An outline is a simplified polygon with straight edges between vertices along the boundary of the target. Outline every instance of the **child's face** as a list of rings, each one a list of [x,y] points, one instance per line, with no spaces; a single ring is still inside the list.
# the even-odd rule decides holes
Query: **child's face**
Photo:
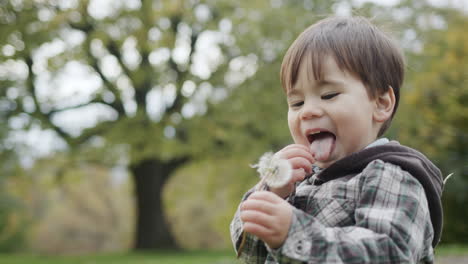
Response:
[[[375,100],[369,98],[364,84],[356,77],[339,69],[334,59],[328,55],[322,64],[323,76],[323,81],[317,82],[313,76],[313,72],[309,63],[302,63],[300,67],[297,82],[287,96],[289,108],[288,115],[288,123],[290,131],[295,143],[308,146],[317,160],[315,164],[323,168],[327,167],[336,161],[354,152],[361,150],[376,139],[379,127],[373,116],[376,106]]]

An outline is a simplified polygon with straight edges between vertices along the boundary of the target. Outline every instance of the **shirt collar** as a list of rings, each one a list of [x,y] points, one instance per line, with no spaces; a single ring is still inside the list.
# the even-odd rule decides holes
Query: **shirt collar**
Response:
[[[366,149],[368,148],[377,146],[386,144],[390,141],[389,140],[388,138],[380,138],[371,143],[367,146],[364,148]]]

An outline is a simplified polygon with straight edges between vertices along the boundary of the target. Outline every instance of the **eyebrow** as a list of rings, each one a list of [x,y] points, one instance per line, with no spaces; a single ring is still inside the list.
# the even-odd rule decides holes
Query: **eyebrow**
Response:
[[[320,88],[327,85],[338,86],[342,86],[345,84],[341,81],[339,81],[330,79],[326,79],[324,78],[318,82],[318,87]],[[287,92],[287,97],[295,95],[300,93],[299,91],[293,88]]]
[[[331,85],[338,86],[342,86],[344,83],[341,81],[333,80],[329,79],[325,79],[324,77],[324,79],[319,81],[318,84],[320,86]]]
[[[287,93],[287,97],[288,97],[299,94],[300,92],[297,90],[293,88],[294,89],[290,89]]]

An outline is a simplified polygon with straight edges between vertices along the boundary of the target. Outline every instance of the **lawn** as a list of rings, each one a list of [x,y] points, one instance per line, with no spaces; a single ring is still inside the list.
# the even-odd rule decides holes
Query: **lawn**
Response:
[[[229,251],[219,252],[196,251],[183,253],[171,252],[149,253],[127,253],[103,255],[77,256],[41,256],[17,254],[0,254],[0,264],[201,264],[239,264],[235,257],[233,252]],[[457,245],[445,245],[437,248],[436,255],[437,263],[452,263],[457,260],[457,263],[468,263],[463,261],[468,260],[468,245],[461,246]]]
[[[204,252],[188,252],[180,253],[174,252],[152,253],[128,253],[104,255],[76,256],[42,256],[15,254],[10,255],[6,254],[0,254],[0,264],[136,264],[206,264],[238,264],[233,252]]]

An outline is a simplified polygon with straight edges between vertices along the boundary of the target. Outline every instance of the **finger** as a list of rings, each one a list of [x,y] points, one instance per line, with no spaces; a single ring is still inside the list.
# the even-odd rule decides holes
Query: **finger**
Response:
[[[291,182],[295,182],[302,181],[304,180],[307,174],[306,173],[302,168],[298,169],[297,169],[293,171],[292,176]]]
[[[288,153],[296,151],[301,151],[305,153],[311,154],[312,156],[312,153],[309,148],[308,148],[305,146],[297,144],[293,144],[285,147],[279,151],[277,152],[280,153]]]
[[[272,234],[273,236],[273,231],[266,227],[255,223],[249,222],[244,222],[243,229],[244,231],[254,235],[263,240],[265,240],[265,238],[270,237]]]
[[[270,228],[274,219],[273,218],[273,217],[267,214],[263,213],[259,211],[251,210],[245,210],[240,212],[240,219],[245,223],[249,222],[264,226],[265,227]]]
[[[247,200],[241,204],[241,211],[246,210],[253,210],[262,212],[269,215],[272,215],[275,209],[275,208],[272,203],[263,201],[264,200],[249,199]]]
[[[289,159],[289,161],[293,169],[297,169],[301,168],[305,170],[307,173],[311,173],[312,171],[312,163],[310,163],[310,161],[301,157],[297,157]]]
[[[284,147],[284,148],[279,151],[284,151],[292,149],[301,149],[307,152],[311,152],[309,147],[299,144],[291,144]]]
[[[276,204],[283,201],[284,200],[277,195],[271,192],[267,191],[257,191],[255,192],[249,196],[248,200],[258,200],[271,203],[274,204]]]
[[[301,148],[296,148],[298,147],[294,148],[290,148],[285,150],[281,150],[278,154],[279,157],[285,159],[290,159],[296,157],[301,157],[307,160],[311,163],[315,163],[315,159],[312,154],[309,150],[305,150]]]

